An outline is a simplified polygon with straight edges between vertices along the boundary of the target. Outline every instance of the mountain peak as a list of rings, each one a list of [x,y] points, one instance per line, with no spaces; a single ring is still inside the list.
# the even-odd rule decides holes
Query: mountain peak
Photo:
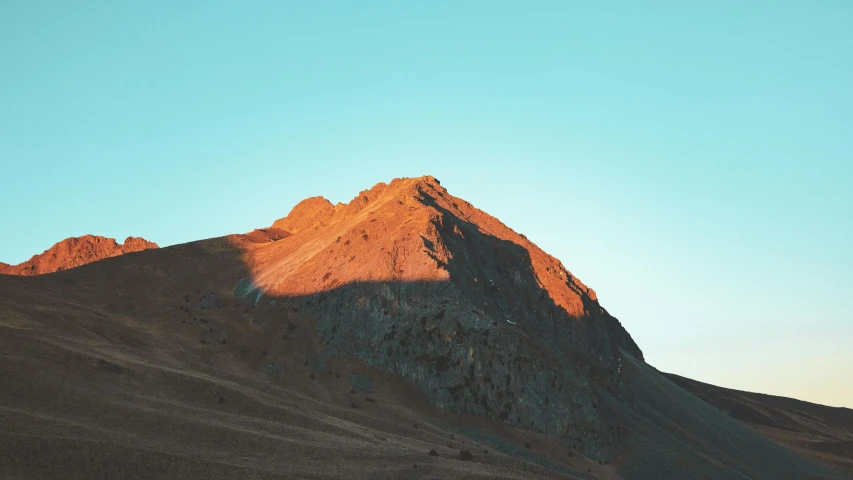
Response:
[[[256,290],[270,295],[307,295],[340,289],[349,285],[396,282],[446,284],[475,311],[500,323],[516,325],[532,332],[575,330],[573,323],[580,321],[603,335],[599,340],[579,333],[575,340],[585,344],[580,350],[601,351],[604,356],[613,356],[620,347],[640,359],[643,354],[621,325],[600,306],[595,292],[567,270],[559,260],[543,251],[526,237],[464,200],[450,194],[434,176],[395,179],[388,183],[379,183],[361,192],[348,203],[334,206],[326,199],[315,197],[300,202],[287,216],[272,225],[294,234],[276,242],[246,244],[248,264],[253,265],[251,283]]]
[[[321,196],[310,197],[297,203],[286,216],[277,220],[272,224],[272,228],[280,229],[292,234],[319,229],[341,220],[355,216],[369,205],[382,198],[389,200],[395,199],[404,204],[406,199],[421,195],[425,192],[442,192],[436,195],[443,195],[446,191],[435,177],[427,175],[413,178],[403,177],[394,179],[388,184],[381,181],[369,189],[361,191],[350,202],[334,205],[327,199]]]
[[[565,417],[558,422],[546,414],[555,403],[568,408],[575,402],[593,403],[592,393],[579,400],[572,389],[563,390],[557,386],[589,374],[578,365],[591,365],[595,373],[591,382],[606,390],[618,388],[620,351],[642,360],[642,352],[620,323],[600,305],[594,293],[554,258],[521,234],[462,199],[451,195],[434,176],[395,179],[361,192],[347,204],[334,205],[319,196],[299,203],[288,216],[275,222],[274,228],[291,228],[291,235],[274,242],[252,242],[248,236],[235,236],[251,276],[240,280],[235,293],[258,304],[263,296],[285,299],[302,313],[317,319],[316,330],[329,355],[354,355],[373,365],[403,374],[445,411],[481,414],[559,435],[573,428]],[[508,406],[498,393],[467,396],[439,389],[438,385],[465,385],[478,367],[483,375],[498,378],[507,395],[528,395],[524,408]],[[576,430],[575,435],[591,435],[594,428],[605,429],[594,448],[613,448],[615,439],[606,418],[594,410],[584,414],[590,430]],[[538,373],[537,366],[564,363],[566,378],[557,373],[534,386],[525,379]],[[520,358],[527,358],[523,373],[513,370]]]
[[[355,196],[349,203],[334,205],[323,197],[312,197],[298,203],[287,216],[274,222],[272,226],[300,236],[302,240],[293,239],[275,248],[284,250],[303,241],[311,240],[300,248],[299,261],[266,261],[266,267],[256,275],[256,284],[282,293],[283,289],[291,293],[307,291],[327,273],[318,271],[336,263],[335,258],[324,258],[323,248],[328,247],[333,256],[360,260],[339,266],[343,271],[333,276],[341,283],[368,280],[411,280],[448,278],[450,264],[471,269],[459,260],[451,262],[455,255],[470,257],[470,250],[482,237],[506,246],[499,249],[518,253],[511,261],[532,266],[536,285],[544,289],[557,305],[573,316],[581,316],[597,299],[595,292],[570,273],[559,260],[539,249],[534,243],[468,202],[450,194],[433,175],[394,179],[388,184],[381,182]],[[461,269],[456,275],[457,279],[465,278],[472,283],[481,282],[487,274],[476,268],[463,275]],[[315,265],[317,271],[304,277],[298,273],[308,265]],[[394,256],[394,261],[388,263],[386,256],[403,250],[404,257]],[[494,264],[495,259],[481,258],[482,265]],[[455,252],[447,244],[460,242]]]
[[[23,275],[36,275],[49,273],[72,268],[107,258],[158,247],[156,243],[137,237],[128,236],[123,243],[118,243],[115,239],[96,235],[87,234],[79,237],[69,237],[55,244],[41,254],[34,255],[30,260],[16,265],[11,265],[0,263],[0,274]]]
[[[326,224],[334,213],[335,207],[330,201],[321,196],[316,196],[305,199],[295,205],[287,216],[275,221],[271,227],[281,229],[290,233],[295,233],[318,226],[322,226]]]

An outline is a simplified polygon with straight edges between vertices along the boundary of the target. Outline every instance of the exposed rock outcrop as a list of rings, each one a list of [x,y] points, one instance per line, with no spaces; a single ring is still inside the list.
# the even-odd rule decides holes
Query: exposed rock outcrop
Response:
[[[72,237],[58,242],[41,254],[35,255],[29,260],[17,265],[11,265],[0,263],[0,274],[23,275],[36,275],[65,270],[107,258],[153,248],[159,248],[157,244],[138,237],[128,237],[123,243],[119,243],[113,238],[91,235],[85,235],[80,237]]]
[[[294,235],[275,243],[249,248],[247,263],[255,268],[250,289],[244,282],[239,294],[299,297],[303,311],[317,319],[316,330],[327,349],[314,361],[320,366],[332,355],[355,355],[378,367],[399,373],[417,385],[437,405],[448,412],[466,412],[496,418],[514,426],[535,429],[561,438],[585,452],[608,459],[616,450],[615,430],[601,410],[600,392],[619,389],[618,357],[621,349],[642,360],[642,353],[621,324],[601,307],[594,292],[568,271],[562,263],[499,221],[451,194],[430,176],[382,183],[360,194],[348,204],[335,206],[319,197],[303,201],[273,226],[291,231]]]

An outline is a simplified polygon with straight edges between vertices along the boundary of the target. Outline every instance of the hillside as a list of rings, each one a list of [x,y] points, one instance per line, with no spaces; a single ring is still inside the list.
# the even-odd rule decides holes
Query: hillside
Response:
[[[601,306],[595,294],[557,260],[496,219],[453,196],[430,176],[376,185],[346,204],[333,205],[322,198],[307,199],[267,229],[116,257],[44,276],[0,276],[0,384],[17,386],[0,390],[0,476],[30,478],[136,477],[227,478],[437,478],[764,479],[845,478],[840,474],[804,459],[691,394],[644,362],[642,352],[622,326]]]
[[[789,398],[734,390],[715,386],[671,374],[666,375],[672,381],[733,418],[743,422],[764,435],[812,460],[832,466],[853,476],[853,410],[847,408],[831,407]]]

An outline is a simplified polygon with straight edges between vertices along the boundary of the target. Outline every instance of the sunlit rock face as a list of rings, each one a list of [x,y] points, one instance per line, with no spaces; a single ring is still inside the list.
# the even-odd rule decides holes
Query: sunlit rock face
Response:
[[[610,458],[617,449],[619,433],[606,414],[601,395],[619,395],[619,349],[641,360],[643,354],[619,322],[600,307],[595,294],[552,257],[496,219],[448,193],[435,178],[398,179],[362,192],[351,203],[334,205],[319,197],[300,202],[287,217],[275,222],[273,227],[292,234],[273,243],[248,246],[245,260],[255,275],[240,287],[240,295],[288,297],[294,308],[315,318],[317,332],[326,349],[314,361],[321,369],[332,355],[352,355],[409,379],[445,412],[478,414],[562,438],[569,444],[597,458]]]
[[[80,266],[107,258],[154,248],[159,248],[157,244],[138,237],[128,237],[123,243],[119,243],[113,238],[109,238],[93,235],[85,235],[80,237],[72,237],[58,242],[41,254],[35,255],[29,260],[17,265],[11,265],[0,263],[0,274],[25,275],[36,275],[56,272]]]

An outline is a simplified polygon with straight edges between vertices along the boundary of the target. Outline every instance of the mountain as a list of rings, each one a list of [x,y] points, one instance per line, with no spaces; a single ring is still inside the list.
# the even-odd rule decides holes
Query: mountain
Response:
[[[159,248],[157,244],[138,237],[128,237],[123,244],[117,243],[115,239],[92,235],[86,235],[79,237],[72,237],[58,242],[41,254],[35,255],[28,261],[15,265],[11,265],[0,262],[0,274],[23,275],[36,275],[55,272],[72,268],[107,258],[153,248]]]
[[[596,388],[617,388],[619,349],[641,360],[643,354],[622,326],[598,304],[595,293],[572,275],[560,262],[494,218],[451,195],[432,176],[416,179],[399,179],[361,192],[351,203],[334,206],[322,197],[305,200],[272,226],[294,233],[285,241],[247,247],[247,262],[253,271],[239,292],[256,300],[260,294],[277,297],[299,298],[304,312],[318,319],[316,330],[326,349],[314,362],[322,370],[329,355],[351,355],[406,377],[445,411],[487,416],[566,439],[581,449],[609,459],[617,452],[613,428],[597,406]],[[560,409],[575,409],[571,416],[558,413]]]
[[[766,479],[845,478],[842,473],[801,457],[691,393],[644,362],[642,352],[622,325],[601,306],[594,291],[525,237],[445,189],[430,176],[380,183],[343,205],[317,197],[305,200],[269,228],[112,258],[52,274],[30,277],[0,276],[0,384],[17,387],[0,389],[0,476],[26,478],[140,477],[223,478],[435,478]]]

